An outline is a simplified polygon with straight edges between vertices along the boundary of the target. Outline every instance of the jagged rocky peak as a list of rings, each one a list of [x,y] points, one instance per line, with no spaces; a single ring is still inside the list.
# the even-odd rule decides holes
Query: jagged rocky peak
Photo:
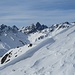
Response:
[[[43,24],[42,26],[38,21],[36,24],[32,24],[31,26],[23,27],[19,30],[24,33],[25,33],[29,34],[27,33],[32,33],[43,30],[44,29],[49,28],[47,26]]]
[[[66,28],[70,27],[71,24],[68,22],[62,22],[64,23],[60,23],[60,27],[58,28]]]
[[[12,27],[12,29],[19,30],[18,27],[17,28],[14,24]]]
[[[3,24],[1,25],[0,26],[0,30],[2,30],[6,28],[7,26]]]
[[[59,24],[54,24],[50,27],[49,28],[51,32],[54,31],[55,29],[58,29],[59,30],[59,29],[64,29],[64,28],[67,28],[70,27],[71,25],[69,22],[64,22]],[[72,25],[73,25],[73,24]]]
[[[69,22],[65,22],[62,24],[71,24]]]
[[[17,28],[14,24],[12,27],[12,31],[15,32],[17,32],[19,30],[18,27]]]
[[[50,27],[55,28],[60,27],[63,28],[71,26],[70,25],[70,23],[68,22],[64,22],[59,24],[54,24]]]
[[[5,32],[10,32],[8,31],[17,32],[18,30],[18,28],[14,25],[11,27],[4,24],[0,25],[0,33]]]
[[[72,24],[68,22],[64,22],[59,24],[53,24],[53,25],[49,27],[43,24],[42,26],[38,21],[36,24],[32,24],[31,26],[23,27],[20,29],[20,31],[27,34],[32,33],[43,30],[47,28],[49,28],[50,33],[51,32],[55,30],[56,29],[60,29],[67,28]]]
[[[36,24],[36,29],[38,30],[42,30],[49,27],[47,27],[47,26],[43,24],[42,26],[38,21]]]

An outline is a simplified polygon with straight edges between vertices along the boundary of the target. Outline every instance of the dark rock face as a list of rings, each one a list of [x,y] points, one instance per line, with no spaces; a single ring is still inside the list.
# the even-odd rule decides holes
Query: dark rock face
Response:
[[[21,32],[23,29],[24,33],[30,34],[28,33],[32,33],[43,30],[44,29],[49,28],[45,25],[41,25],[38,21],[35,26],[33,23],[31,26],[23,27],[21,31],[20,29]]]
[[[45,25],[41,25],[38,21],[36,24],[36,29],[38,30],[42,30],[46,28],[49,28]]]
[[[1,60],[1,64],[3,64],[7,58],[9,54],[6,54]]]
[[[50,28],[50,32],[53,32],[56,28],[59,29],[67,28],[71,25],[70,24],[69,22],[63,22],[65,23],[55,24],[50,27],[48,28]]]
[[[5,63],[11,60],[6,58],[10,58],[12,54],[12,51],[3,56],[1,60],[1,64],[3,64],[5,61]]]
[[[13,32],[17,32],[19,29],[14,25],[13,27],[12,25],[12,30]]]
[[[3,24],[0,26],[1,31],[2,30],[5,29],[7,26]]]
[[[42,28],[41,24],[38,22],[36,24],[36,28],[37,30],[41,30]]]
[[[71,24],[69,22],[65,22],[62,24]]]
[[[11,31],[15,33],[16,32],[19,30],[15,25],[11,27],[3,24],[1,25],[0,26],[0,34],[4,32],[10,32]]]
[[[39,40],[44,38],[44,36],[41,36],[38,38]]]
[[[32,47],[32,43],[31,45],[30,43],[28,47]]]
[[[71,25],[70,24],[69,22],[59,23],[61,24],[55,24],[49,27],[48,27],[45,25],[43,24],[42,26],[38,21],[35,25],[33,24],[30,26],[24,27],[19,31],[23,32],[22,31],[27,34],[32,33],[36,33],[34,32],[45,30],[43,29],[49,28],[50,30],[50,32],[52,32],[56,29],[62,29],[60,28],[64,29],[62,28],[67,28]]]

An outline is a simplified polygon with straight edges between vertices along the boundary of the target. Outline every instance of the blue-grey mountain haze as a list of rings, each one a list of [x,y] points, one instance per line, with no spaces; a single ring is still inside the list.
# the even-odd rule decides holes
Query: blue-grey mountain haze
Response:
[[[20,27],[21,26],[27,26],[33,23],[35,24],[36,22],[40,22],[41,24],[45,24],[49,26],[55,23],[59,23],[67,21],[71,22],[75,21],[75,0],[0,0],[0,24],[4,24],[12,26],[12,25],[16,25]]]

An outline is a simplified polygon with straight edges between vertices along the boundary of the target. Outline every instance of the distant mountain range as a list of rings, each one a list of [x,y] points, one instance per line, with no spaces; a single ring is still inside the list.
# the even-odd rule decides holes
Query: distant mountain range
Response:
[[[0,75],[8,75],[9,72],[9,75],[74,75],[75,73],[75,22],[69,23],[70,22],[66,22],[58,24],[53,24],[53,25],[49,27],[45,25],[41,25],[38,21],[35,25],[33,23],[31,26],[23,27],[19,29],[18,27],[14,26],[11,27],[3,24],[0,27],[0,59]]]
[[[49,27],[45,25],[41,25],[38,21],[35,26],[33,23],[31,26],[23,27],[19,30],[22,32],[27,33],[27,34],[32,33],[39,31],[43,31],[41,30],[45,29]]]
[[[35,42],[44,38],[50,35],[54,35],[65,29],[70,27],[71,25],[75,25],[75,22],[69,23],[70,22],[66,22],[58,24],[53,24],[53,25],[49,27],[43,24],[42,26],[38,21],[36,24],[32,24],[31,26],[23,27],[19,28],[15,26],[15,25],[11,27],[3,24],[1,25],[0,26],[0,56],[1,56],[9,50],[13,48],[20,47],[30,43],[35,43]]]

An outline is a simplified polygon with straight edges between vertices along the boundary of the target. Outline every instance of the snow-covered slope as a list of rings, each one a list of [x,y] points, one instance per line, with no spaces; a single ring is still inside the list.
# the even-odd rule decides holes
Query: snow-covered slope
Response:
[[[12,27],[4,25],[3,23],[1,26],[0,24],[0,56],[1,56],[6,52],[11,49],[14,48],[25,45],[25,44],[29,42],[28,39],[27,35],[21,32],[19,32],[17,27],[15,26]]]
[[[68,28],[73,25],[75,25],[74,23],[64,22],[65,23],[55,24],[50,27],[44,29],[40,31],[34,32],[34,31],[30,34],[28,36],[28,40],[32,43],[37,43],[38,41],[39,39],[39,41],[49,36],[50,37],[54,36],[64,30]],[[21,31],[24,32],[24,30]]]
[[[9,75],[75,75],[75,25],[73,25],[66,29],[64,29],[58,33],[52,36],[50,36],[46,37],[39,41],[38,39],[37,43],[33,43],[32,46],[25,45],[25,46],[13,49],[12,49],[5,54],[3,56],[1,59],[1,63],[2,61],[2,60],[5,56],[4,62],[0,64],[0,75],[8,75],[9,72]]]

